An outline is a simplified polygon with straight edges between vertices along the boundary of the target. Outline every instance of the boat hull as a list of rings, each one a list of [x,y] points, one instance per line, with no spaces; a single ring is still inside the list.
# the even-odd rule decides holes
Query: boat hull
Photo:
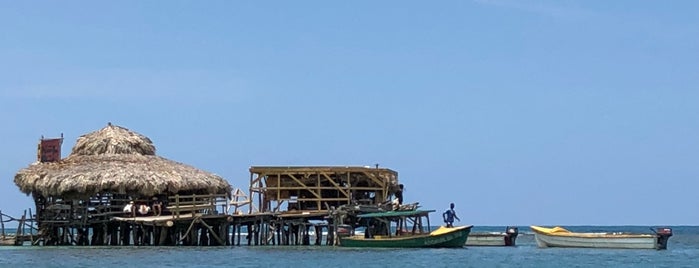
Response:
[[[504,233],[491,234],[489,233],[473,233],[469,235],[469,236],[465,244],[467,246],[511,246],[507,244],[508,235]],[[510,245],[513,246],[515,245]]]
[[[423,235],[414,235],[391,237],[379,237],[369,238],[354,236],[340,238],[340,245],[344,247],[365,247],[388,248],[456,248],[464,246],[468,238],[472,226],[459,226],[461,227],[447,228],[443,227],[429,234]]]
[[[627,234],[605,233],[575,233],[571,232],[563,233],[551,233],[543,232],[532,226],[534,233],[537,246],[542,248],[553,247],[588,248],[605,248],[628,249],[658,249],[658,240],[657,236],[649,234]]]

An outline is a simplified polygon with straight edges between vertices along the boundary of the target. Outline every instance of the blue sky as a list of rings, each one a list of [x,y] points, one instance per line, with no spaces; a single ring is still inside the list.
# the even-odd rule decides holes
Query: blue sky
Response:
[[[139,132],[153,139],[159,155],[224,176],[233,186],[247,189],[251,165],[379,165],[399,171],[399,178],[406,186],[406,202],[418,201],[426,208],[444,210],[453,201],[463,222],[478,225],[615,225],[698,224],[699,154],[699,1],[675,1],[670,5],[656,1],[593,1],[477,0],[426,3],[422,1],[248,1],[151,1],[115,2],[93,1],[5,2],[0,5],[0,138],[0,210],[16,216],[34,204],[12,182],[15,172],[35,161],[36,145],[41,135],[52,137],[65,133],[64,158],[80,135],[100,129],[110,122]]]

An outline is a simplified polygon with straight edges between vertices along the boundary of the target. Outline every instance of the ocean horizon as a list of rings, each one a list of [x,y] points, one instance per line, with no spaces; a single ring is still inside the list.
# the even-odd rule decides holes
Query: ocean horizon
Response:
[[[183,246],[171,247],[147,246],[0,246],[0,266],[65,267],[199,267],[344,267],[394,267],[408,265],[415,267],[557,267],[566,266],[589,267],[695,267],[699,260],[699,226],[666,226],[673,229],[673,236],[669,239],[668,250],[589,249],[577,248],[537,248],[529,226],[517,226],[520,232],[516,247],[466,247],[458,249],[356,249],[331,246],[233,246],[201,247]],[[566,226],[568,230],[583,232],[619,232],[650,233],[649,226]],[[473,232],[502,232],[507,226],[474,226]]]

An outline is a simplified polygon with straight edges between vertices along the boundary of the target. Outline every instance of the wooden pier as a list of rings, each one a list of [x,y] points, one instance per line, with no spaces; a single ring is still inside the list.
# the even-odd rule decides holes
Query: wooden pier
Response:
[[[157,156],[152,141],[143,135],[109,123],[106,127],[80,137],[67,158],[61,158],[62,137],[53,139],[40,139],[37,154],[37,162],[19,171],[13,180],[21,191],[32,196],[36,207],[36,215],[23,216],[20,230],[12,237],[3,233],[3,241],[12,241],[17,245],[30,240],[32,245],[116,245],[193,246],[254,245],[310,245],[336,245],[338,225],[355,224],[351,213],[338,212],[341,207],[367,207],[372,209],[402,204],[402,185],[398,183],[397,172],[377,166],[308,166],[304,167],[254,166],[250,168],[249,192],[235,189],[222,177],[187,165]],[[28,235],[23,229],[29,225]]]
[[[30,217],[27,217],[27,212],[26,209],[21,218],[18,219],[11,216],[5,214],[0,211],[0,246],[20,246],[27,242],[33,244],[38,237],[35,233],[37,232],[34,219]],[[12,222],[17,222],[17,227],[15,233],[8,233],[5,228],[5,224]],[[29,215],[31,215],[31,211],[30,209]]]

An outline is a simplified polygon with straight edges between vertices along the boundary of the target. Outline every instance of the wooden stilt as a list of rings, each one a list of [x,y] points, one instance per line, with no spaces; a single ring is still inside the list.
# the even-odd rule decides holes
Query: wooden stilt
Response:
[[[168,229],[170,229],[166,226],[162,226],[160,227],[159,228],[159,234],[158,245],[167,245],[168,235]]]
[[[196,233],[200,233],[199,237],[199,241],[198,245],[203,246],[208,246],[209,244],[209,242],[208,229],[203,228],[199,228],[199,231]],[[203,224],[203,221],[202,222]]]
[[[310,226],[305,224],[303,226],[303,240],[302,244],[305,245],[310,245],[310,239],[309,230]]]
[[[316,237],[315,240],[315,245],[321,245],[322,239],[322,226],[316,225],[315,228]]]
[[[131,230],[130,231],[131,224],[127,223],[123,223],[120,227],[121,231],[121,245],[126,246],[130,245],[130,240],[131,240],[130,236]]]
[[[238,224],[237,227],[237,245],[240,246],[241,244],[241,238],[242,234],[241,230],[242,224]]]

